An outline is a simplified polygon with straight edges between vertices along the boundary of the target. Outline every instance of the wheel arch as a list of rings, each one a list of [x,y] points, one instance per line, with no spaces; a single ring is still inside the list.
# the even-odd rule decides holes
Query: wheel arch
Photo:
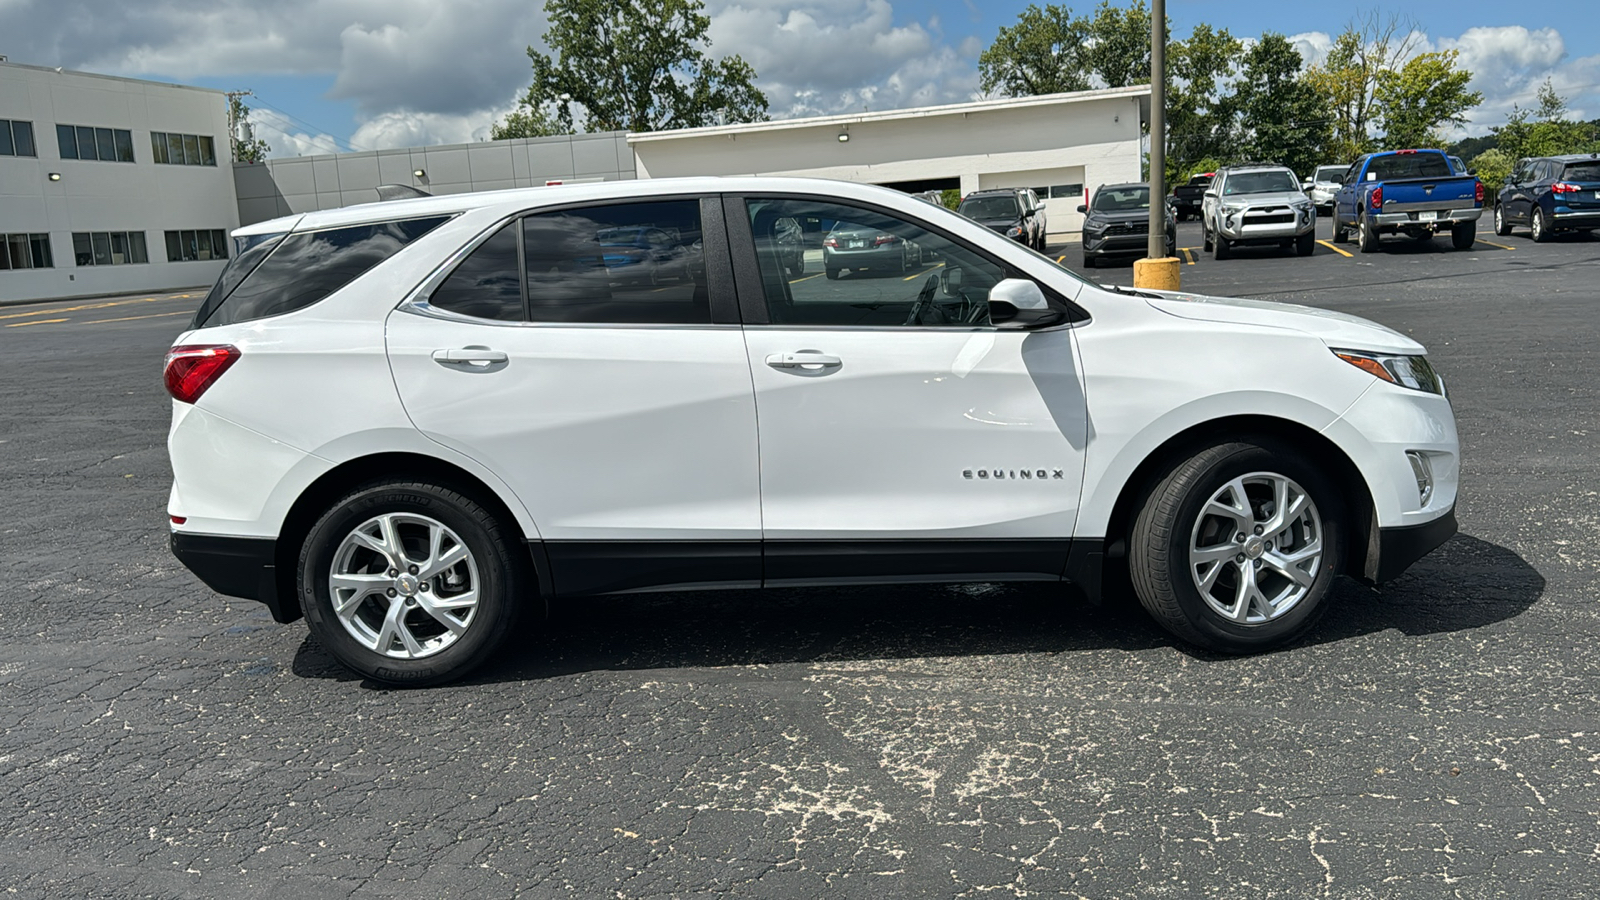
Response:
[[[1168,438],[1143,458],[1124,481],[1113,504],[1104,537],[1104,565],[1120,567],[1126,565],[1128,539],[1134,519],[1150,492],[1171,469],[1203,448],[1219,442],[1259,437],[1277,439],[1304,449],[1319,465],[1326,466],[1352,506],[1349,517],[1347,551],[1344,573],[1357,577],[1367,577],[1367,559],[1375,554],[1377,531],[1371,487],[1352,458],[1334,441],[1307,426],[1291,420],[1268,415],[1248,414],[1214,419],[1193,425]]]
[[[531,562],[539,580],[541,594],[548,594],[548,564],[538,556],[539,541],[529,539],[517,515],[495,489],[467,469],[448,461],[421,453],[401,451],[377,453],[346,460],[315,479],[300,493],[288,510],[280,527],[274,549],[274,585],[281,613],[280,621],[292,621],[302,616],[296,582],[301,545],[312,527],[334,502],[363,485],[398,479],[425,481],[461,492],[487,508],[529,548]]]

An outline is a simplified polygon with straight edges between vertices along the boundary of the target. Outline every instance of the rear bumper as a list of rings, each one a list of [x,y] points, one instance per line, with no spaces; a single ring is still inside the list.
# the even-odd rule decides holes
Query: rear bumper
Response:
[[[1453,507],[1443,515],[1424,524],[1379,529],[1377,560],[1369,559],[1367,577],[1375,583],[1383,583],[1395,579],[1417,561],[1441,545],[1459,530]]]
[[[1554,224],[1561,228],[1600,228],[1600,210],[1562,211],[1558,210],[1553,214]]]
[[[276,543],[274,539],[191,534],[173,531],[169,537],[173,555],[211,589],[223,595],[255,600],[266,605],[276,621],[286,623],[302,617],[298,604],[285,604],[278,593],[275,563]]]
[[[1432,222],[1425,222],[1418,220],[1416,211],[1376,214],[1371,217],[1374,225],[1381,227],[1412,225],[1448,225],[1457,222],[1475,222],[1480,218],[1483,212],[1482,208],[1470,208],[1472,209],[1437,210],[1438,218]]]

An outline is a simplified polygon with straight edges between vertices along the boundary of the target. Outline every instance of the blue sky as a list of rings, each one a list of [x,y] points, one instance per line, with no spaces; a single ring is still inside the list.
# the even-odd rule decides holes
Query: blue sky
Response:
[[[279,156],[482,139],[492,121],[509,109],[530,75],[522,48],[541,39],[545,18],[538,0],[145,0],[136,5],[96,0],[0,0],[0,51],[16,61],[256,92],[257,126]],[[714,54],[739,53],[754,65],[778,117],[956,102],[977,95],[976,56],[1027,4],[1014,0],[709,0]],[[1502,121],[1514,101],[1526,105],[1547,75],[1586,118],[1600,117],[1600,16],[1576,0],[1519,4],[1466,0],[1435,4],[1385,3],[1370,7],[1290,2],[1168,0],[1175,38],[1203,21],[1249,38],[1271,29],[1292,37],[1313,58],[1357,11],[1372,8],[1416,17],[1425,49],[1459,48],[1486,96],[1467,132],[1482,133]],[[1080,13],[1092,12],[1094,2],[1067,4]]]

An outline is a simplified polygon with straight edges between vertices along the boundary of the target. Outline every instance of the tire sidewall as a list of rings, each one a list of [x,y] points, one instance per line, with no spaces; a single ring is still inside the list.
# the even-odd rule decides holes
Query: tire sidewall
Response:
[[[405,483],[374,486],[345,497],[311,528],[302,545],[297,568],[297,590],[311,630],[320,643],[344,665],[367,677],[390,683],[422,686],[457,679],[486,660],[512,626],[520,580],[515,560],[508,556],[505,538],[489,513],[473,501],[457,493],[430,485]],[[338,546],[357,526],[384,513],[413,513],[433,518],[452,530],[467,545],[476,563],[480,601],[466,632],[442,652],[417,660],[385,657],[357,642],[333,613],[328,577]]]
[[[1165,573],[1184,617],[1212,648],[1236,653],[1265,649],[1290,641],[1309,629],[1321,614],[1343,560],[1346,519],[1341,500],[1329,479],[1313,466],[1303,462],[1297,452],[1263,442],[1256,445],[1244,445],[1206,468],[1187,484],[1184,498],[1178,503],[1167,546],[1168,569]],[[1324,555],[1310,592],[1293,609],[1278,618],[1258,625],[1241,625],[1227,620],[1207,606],[1189,571],[1189,554],[1194,526],[1201,510],[1214,493],[1233,478],[1262,470],[1289,477],[1309,493],[1321,517]]]

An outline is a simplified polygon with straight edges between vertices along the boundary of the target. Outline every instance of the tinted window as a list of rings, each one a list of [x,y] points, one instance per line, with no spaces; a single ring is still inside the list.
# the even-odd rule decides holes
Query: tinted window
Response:
[[[289,235],[280,240],[264,242],[239,255],[223,273],[196,315],[195,324],[213,327],[288,313],[314,304],[345,285],[448,219],[443,216],[355,226]],[[236,268],[247,273],[240,277],[230,277]]]
[[[1403,153],[1373,158],[1367,167],[1367,181],[1381,181],[1410,178],[1422,178],[1449,177],[1454,173],[1445,156],[1438,153]]]
[[[466,257],[428,299],[431,306],[474,317],[507,321],[522,321],[524,313],[517,255],[517,239],[518,223],[513,222],[505,226]]]
[[[1566,165],[1563,176],[1564,180],[1580,182],[1600,182],[1600,161],[1576,163]]]
[[[56,125],[58,138],[59,154],[62,159],[78,159],[76,132],[73,126],[67,125]]]
[[[984,219],[1019,218],[1020,212],[1017,199],[1013,196],[973,197],[962,201],[958,208],[959,213],[970,218],[978,220]]]
[[[640,324],[705,324],[711,322],[698,201],[678,200],[601,206],[527,216],[523,223],[529,318],[536,322],[568,322]]]
[[[770,322],[816,326],[941,326],[970,328],[988,326],[987,292],[1005,275],[1003,269],[985,257],[909,221],[880,212],[821,201],[785,198],[747,201]],[[831,224],[820,251],[805,251],[812,257],[799,271],[788,263],[780,224],[787,219],[817,218]],[[959,270],[952,283],[946,276]]]
[[[1317,169],[1314,180],[1318,182],[1334,182],[1342,180],[1347,167],[1341,166],[1325,166]]]

